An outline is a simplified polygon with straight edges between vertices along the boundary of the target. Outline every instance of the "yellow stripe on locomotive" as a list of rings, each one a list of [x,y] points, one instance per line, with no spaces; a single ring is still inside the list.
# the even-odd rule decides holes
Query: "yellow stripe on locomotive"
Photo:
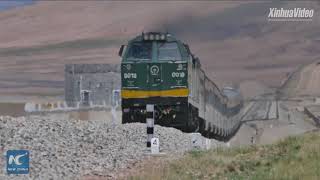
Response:
[[[179,88],[179,89],[161,90],[127,90],[123,89],[121,92],[122,99],[123,98],[127,99],[132,98],[140,98],[159,97],[187,97],[189,93],[189,92],[188,88]]]

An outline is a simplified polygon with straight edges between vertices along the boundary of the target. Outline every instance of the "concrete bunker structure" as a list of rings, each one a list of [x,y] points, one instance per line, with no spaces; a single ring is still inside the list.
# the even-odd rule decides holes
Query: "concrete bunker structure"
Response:
[[[116,64],[66,64],[65,67],[65,100],[68,106],[75,107],[79,101],[81,106],[90,106],[99,105],[110,106],[117,100],[112,96],[121,96],[119,91],[121,84],[120,65]]]

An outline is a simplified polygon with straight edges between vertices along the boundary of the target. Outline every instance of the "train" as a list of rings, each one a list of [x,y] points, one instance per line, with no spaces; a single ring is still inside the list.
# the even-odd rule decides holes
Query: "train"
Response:
[[[171,33],[151,32],[145,32],[128,41],[128,44],[121,46],[118,53],[121,58],[121,93],[122,123],[146,122],[146,104],[153,104],[155,111],[155,124],[175,128],[185,132],[197,132],[208,138],[214,138],[220,140],[224,140],[228,139],[234,135],[240,126],[243,106],[243,99],[239,89],[230,86],[220,89],[213,81],[209,79],[201,65],[199,58],[192,53],[188,45],[175,37]]]

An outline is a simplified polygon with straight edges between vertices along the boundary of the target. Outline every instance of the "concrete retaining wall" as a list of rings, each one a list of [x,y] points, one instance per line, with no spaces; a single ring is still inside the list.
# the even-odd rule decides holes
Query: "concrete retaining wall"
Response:
[[[92,102],[89,103],[89,105],[83,105],[79,102],[72,103],[75,105],[73,106],[68,106],[67,102],[63,101],[58,101],[56,102],[52,102],[40,103],[30,102],[26,103],[24,108],[25,112],[31,113],[36,112],[46,112],[65,111],[85,110],[98,109],[102,109],[111,110],[111,105],[106,102],[104,102],[101,104],[95,104]]]

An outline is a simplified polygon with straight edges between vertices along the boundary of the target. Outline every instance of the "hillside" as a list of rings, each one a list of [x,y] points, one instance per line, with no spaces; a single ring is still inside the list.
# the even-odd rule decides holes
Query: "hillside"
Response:
[[[262,146],[241,147],[226,149],[222,149],[207,151],[194,151],[177,160],[172,160],[168,163],[164,162],[160,162],[153,160],[136,169],[130,170],[129,176],[132,176],[131,179],[202,179],[264,179],[319,179],[320,175],[319,171],[320,165],[320,154],[319,150],[320,136],[319,131],[308,133],[300,136],[290,137],[280,141],[274,144]],[[146,172],[144,173],[136,173],[138,172]]]
[[[292,73],[292,74],[289,79],[285,82],[281,90],[282,95],[284,95],[288,97],[307,96],[320,96],[320,91],[319,93],[320,85],[320,62],[316,62],[302,66],[298,68],[296,72]]]
[[[291,71],[301,63],[312,62],[319,57],[319,34],[318,30],[320,25],[319,17],[315,16],[312,22],[267,22],[267,15],[270,7],[314,7],[316,13],[319,8],[319,3],[315,2],[195,2],[112,2],[99,1],[91,2],[86,1],[68,2],[39,1],[31,5],[12,9],[0,12],[0,43],[0,94],[46,95],[63,95],[64,77],[63,72],[65,63],[119,63],[120,59],[117,55],[119,46],[142,31],[155,30],[169,31],[189,44],[192,50],[200,59],[209,76],[220,85],[231,82],[254,81],[273,87],[279,86],[282,79]]]

